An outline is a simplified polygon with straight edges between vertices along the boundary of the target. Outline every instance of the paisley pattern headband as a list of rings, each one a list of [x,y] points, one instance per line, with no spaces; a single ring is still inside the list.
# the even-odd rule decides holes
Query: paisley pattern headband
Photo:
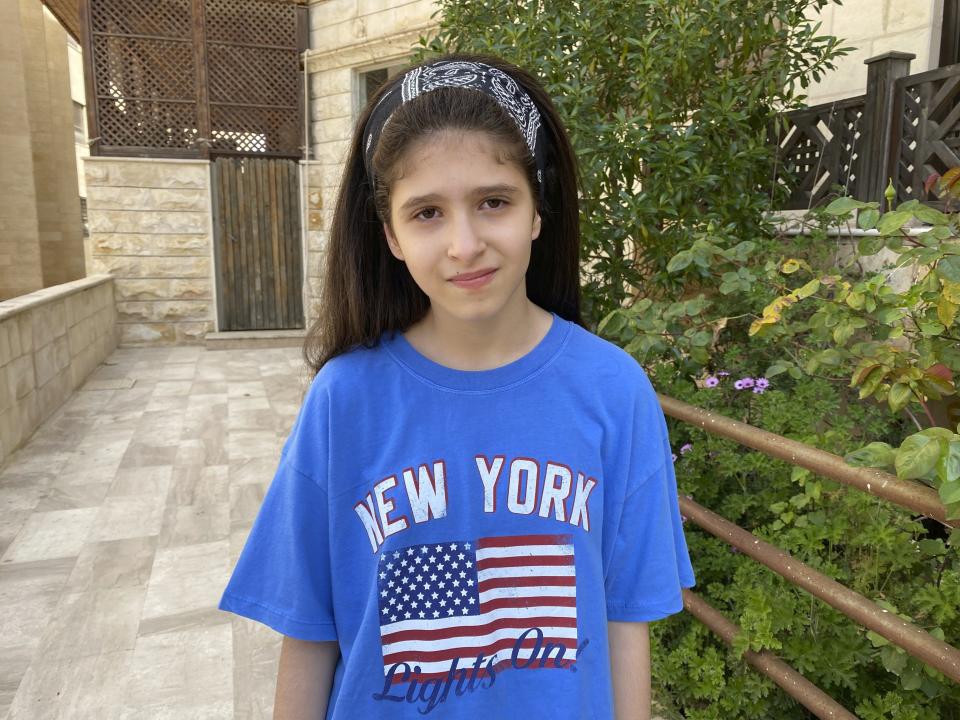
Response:
[[[397,84],[380,99],[370,115],[364,130],[364,165],[370,185],[374,187],[373,157],[378,139],[396,109],[405,103],[427,92],[443,87],[459,87],[477,90],[494,98],[513,120],[520,132],[536,164],[541,204],[544,198],[543,172],[545,167],[545,134],[540,112],[527,92],[508,74],[488,64],[469,61],[439,61],[434,63],[412,69],[405,74],[401,82]]]

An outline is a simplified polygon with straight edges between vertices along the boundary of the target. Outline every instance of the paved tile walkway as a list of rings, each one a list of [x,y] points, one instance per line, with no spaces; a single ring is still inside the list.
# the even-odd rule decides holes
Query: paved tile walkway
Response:
[[[110,720],[270,718],[280,637],[271,629],[215,609],[275,469],[279,453],[298,412],[308,375],[298,348],[208,351],[199,347],[119,348],[0,470],[0,717],[9,720],[83,719]]]

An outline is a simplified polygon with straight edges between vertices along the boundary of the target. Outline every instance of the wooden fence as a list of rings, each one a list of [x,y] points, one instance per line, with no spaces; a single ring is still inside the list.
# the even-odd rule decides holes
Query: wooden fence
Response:
[[[944,202],[925,190],[924,183],[932,173],[942,174],[951,167],[960,166],[960,63],[915,75],[909,75],[910,61],[916,57],[909,53],[892,52],[868,60],[867,92],[863,95],[788,112],[780,118],[780,127],[771,130],[771,140],[778,148],[776,181],[786,183],[793,188],[784,209],[807,209],[818,205],[839,185],[845,193],[860,200],[884,203],[883,191],[892,178],[897,195],[895,203],[916,199],[942,210]]]

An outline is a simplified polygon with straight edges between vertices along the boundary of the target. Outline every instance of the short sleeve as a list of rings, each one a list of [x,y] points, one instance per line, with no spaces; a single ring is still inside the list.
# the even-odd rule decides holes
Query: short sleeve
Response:
[[[283,455],[218,607],[265,624],[282,634],[304,640],[336,640],[337,636],[334,620],[331,582],[328,510],[326,492],[312,478],[293,467],[288,453]]]
[[[622,507],[612,556],[605,580],[608,620],[646,622],[660,619],[683,610],[682,588],[695,586],[695,579],[682,526],[675,475],[665,420],[653,393],[654,409],[648,409],[644,414],[647,419],[646,435],[655,437],[652,453],[632,452],[631,472],[643,479],[629,487]]]

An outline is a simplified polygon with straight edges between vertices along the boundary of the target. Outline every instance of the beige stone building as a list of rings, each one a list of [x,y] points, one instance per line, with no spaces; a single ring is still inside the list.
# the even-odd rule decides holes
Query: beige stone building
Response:
[[[856,48],[851,53],[835,61],[836,68],[804,91],[807,96],[806,104],[811,106],[862,94],[866,86],[867,70],[865,60],[891,52],[904,52],[917,56],[911,63],[910,72],[914,74],[959,62],[958,45],[960,3],[956,0],[843,0],[843,5],[829,4],[818,15],[811,12],[808,16],[822,23],[818,34],[842,38],[841,46]]]

